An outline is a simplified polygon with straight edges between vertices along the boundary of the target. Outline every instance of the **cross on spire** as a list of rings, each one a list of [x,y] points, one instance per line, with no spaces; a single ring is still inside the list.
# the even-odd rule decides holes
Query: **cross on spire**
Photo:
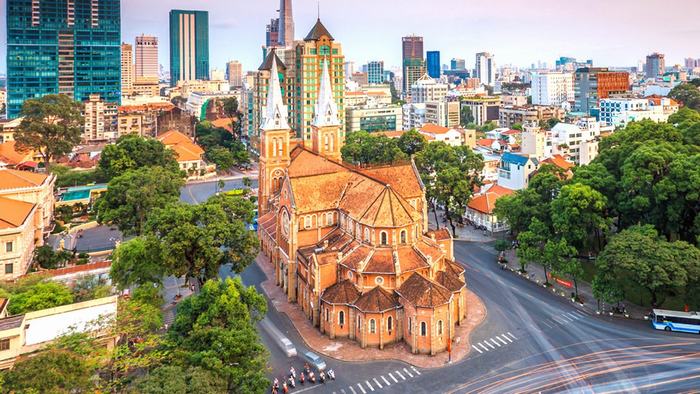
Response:
[[[287,107],[283,100],[279,78],[277,63],[277,57],[275,53],[271,53],[272,59],[272,64],[270,72],[270,79],[267,100],[266,112],[261,129],[264,130],[284,130],[290,128],[287,121]]]

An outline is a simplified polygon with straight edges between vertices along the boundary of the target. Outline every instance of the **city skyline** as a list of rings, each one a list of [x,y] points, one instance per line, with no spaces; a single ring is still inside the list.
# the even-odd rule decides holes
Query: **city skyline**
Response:
[[[467,67],[473,67],[473,57],[477,52],[488,51],[497,55],[498,66],[509,64],[524,67],[542,60],[552,67],[555,58],[566,56],[593,60],[595,65],[616,67],[635,66],[649,54],[657,51],[666,54],[667,66],[682,64],[684,57],[699,55],[693,52],[693,40],[700,32],[693,22],[693,16],[700,12],[700,3],[685,4],[684,12],[669,14],[655,14],[654,28],[658,34],[648,34],[648,26],[635,22],[647,18],[654,5],[667,6],[659,0],[650,0],[647,8],[641,8],[632,0],[622,0],[611,4],[602,0],[592,0],[589,7],[572,12],[555,5],[555,0],[532,1],[532,7],[526,7],[514,0],[504,0],[498,7],[485,1],[474,2],[462,10],[454,10],[464,4],[457,0],[445,0],[432,9],[411,6],[416,0],[405,1],[400,11],[391,2],[371,3],[373,13],[366,12],[370,0],[360,0],[352,4],[320,3],[320,16],[326,26],[345,43],[348,61],[363,64],[371,60],[384,60],[387,69],[401,67],[400,37],[413,34],[425,37],[425,50],[439,50],[444,63],[454,57],[467,59]],[[229,59],[241,60],[245,70],[255,70],[262,62],[262,46],[265,40],[265,27],[279,7],[279,0],[266,0],[254,3],[214,1],[205,4],[192,0],[138,2],[134,0],[122,0],[122,42],[131,43],[138,34],[156,35],[162,42],[158,62],[168,69],[168,14],[172,8],[210,11],[211,68],[223,69]],[[296,30],[295,39],[301,39],[312,27],[318,14],[317,2],[309,0],[297,0],[293,2]],[[6,30],[0,31],[0,73],[6,73]],[[502,11],[517,6],[518,16]],[[2,6],[0,19],[6,20],[6,9]],[[432,19],[441,23],[424,23]],[[383,34],[377,35],[375,30],[380,28]],[[362,20],[361,26],[352,20]]]

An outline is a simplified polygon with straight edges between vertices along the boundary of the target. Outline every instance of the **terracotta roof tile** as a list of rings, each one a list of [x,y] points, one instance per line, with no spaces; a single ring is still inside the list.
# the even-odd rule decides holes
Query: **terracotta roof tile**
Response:
[[[400,307],[397,296],[391,292],[386,290],[380,286],[377,286],[361,295],[354,303],[355,308],[356,308],[362,312],[377,313],[383,312]]]
[[[444,256],[444,254],[441,249],[437,246],[433,244],[427,242],[423,239],[415,244],[415,246],[420,252],[422,254],[427,257],[428,255],[434,263]]]
[[[505,188],[496,184],[493,186],[486,192],[472,198],[468,204],[468,207],[479,212],[488,214],[492,214],[496,204],[496,200],[506,195],[512,194],[513,190]]]
[[[27,202],[9,199],[10,198],[0,197],[0,229],[8,229],[20,227],[24,224],[34,208],[35,205]]]
[[[459,277],[453,273],[449,271],[441,271],[436,274],[436,282],[451,291],[454,292],[461,290],[465,285],[465,283],[459,279]]]
[[[360,296],[360,293],[352,282],[348,280],[343,280],[336,283],[326,289],[320,298],[325,302],[331,304],[345,304],[349,305],[354,303]]]
[[[349,172],[349,170],[338,163],[336,163],[302,148],[295,148],[293,151],[292,160],[289,166],[288,171],[290,178],[320,175],[334,173],[345,172]]]
[[[443,134],[447,133],[450,129],[450,128],[440,126],[435,124],[428,123],[423,125],[420,129],[420,131],[425,133],[432,134]]]
[[[358,219],[359,223],[375,227],[403,227],[414,223],[420,220],[420,216],[416,210],[412,207],[391,188],[387,186],[383,190],[365,210]],[[346,195],[341,202],[341,207],[349,200]]]
[[[0,169],[0,189],[28,188],[35,187],[43,184],[47,178],[47,175],[25,171],[6,169]]]
[[[388,248],[376,248],[370,259],[362,271],[364,273],[391,274],[395,274],[395,268],[392,249]]]
[[[361,172],[386,184],[388,184],[404,198],[414,198],[423,196],[423,189],[421,181],[414,168],[412,163],[407,163],[390,166],[371,167],[361,170]]]
[[[558,154],[553,155],[553,156],[542,161],[542,163],[552,164],[564,170],[568,170],[574,167],[576,165],[575,164],[568,161],[562,156]]]
[[[9,141],[4,143],[0,144],[0,161],[8,163],[6,164],[15,166],[23,162],[32,160],[34,156],[34,152],[27,149],[18,149],[15,141]]]
[[[460,276],[465,273],[465,271],[464,267],[457,263],[449,260],[445,260],[446,271],[448,271],[459,277]]]
[[[430,267],[427,262],[412,246],[407,246],[405,247],[400,247],[397,251],[401,272],[409,272],[424,268]]]
[[[481,146],[482,147],[491,148],[492,144],[494,143],[495,139],[492,139],[484,138],[476,141],[477,145]]]
[[[431,308],[445,304],[450,301],[452,294],[448,289],[443,286],[428,279],[417,273],[413,273],[400,287],[396,292],[402,297],[413,304],[418,307],[426,307]]]
[[[441,229],[431,230],[426,233],[430,237],[434,236],[434,239],[437,241],[443,240],[452,239],[452,237],[448,229],[444,228],[439,228]]]

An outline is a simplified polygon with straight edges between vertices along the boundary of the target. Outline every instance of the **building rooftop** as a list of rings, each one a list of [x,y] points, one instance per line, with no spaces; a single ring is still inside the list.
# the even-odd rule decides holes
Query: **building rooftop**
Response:
[[[27,202],[15,200],[3,197],[0,197],[0,229],[10,229],[19,227],[23,225],[32,211],[35,205]]]
[[[7,169],[0,169],[0,190],[22,188],[29,188],[42,185],[48,177],[47,175],[32,172]]]
[[[322,23],[319,18],[314,25],[311,30],[304,39],[304,41],[317,41],[323,36],[328,37],[331,41],[335,40]]]

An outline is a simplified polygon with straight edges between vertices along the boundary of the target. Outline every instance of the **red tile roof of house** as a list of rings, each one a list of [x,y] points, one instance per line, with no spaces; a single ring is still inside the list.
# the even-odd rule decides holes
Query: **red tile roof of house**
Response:
[[[552,164],[564,170],[568,170],[574,167],[576,165],[575,164],[568,161],[562,156],[558,154],[555,154],[555,155],[542,161],[543,163]]]
[[[492,145],[495,140],[496,139],[492,139],[484,138],[476,141],[477,145],[488,148],[491,148]]]
[[[446,133],[450,130],[449,128],[429,123],[423,125],[420,129],[420,131],[425,133],[432,134],[442,134]]]
[[[499,198],[513,193],[514,191],[496,184],[494,184],[487,192],[472,198],[468,204],[468,207],[482,213],[492,214],[495,207],[496,201]]]

